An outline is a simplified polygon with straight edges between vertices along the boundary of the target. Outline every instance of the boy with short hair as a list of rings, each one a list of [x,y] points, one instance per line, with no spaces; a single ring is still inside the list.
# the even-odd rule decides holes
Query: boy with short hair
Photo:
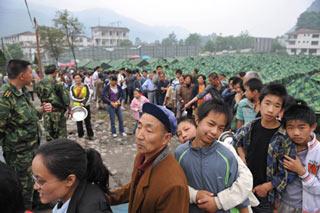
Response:
[[[249,168],[253,175],[253,190],[260,202],[259,206],[253,209],[254,212],[273,212],[274,193],[276,191],[280,192],[284,190],[288,182],[294,178],[294,174],[285,170],[282,164],[277,164],[279,159],[285,154],[292,156],[295,154],[295,149],[290,146],[291,142],[287,140],[283,142],[288,144],[283,144],[284,150],[273,150],[272,142],[283,138],[285,134],[284,129],[280,128],[279,116],[283,110],[287,95],[287,91],[283,85],[271,83],[265,86],[261,91],[260,98],[259,96],[261,118],[256,119],[239,129],[235,135],[235,141],[237,145],[237,150],[239,155]],[[275,162],[267,160],[268,153],[272,153],[273,159],[276,159]],[[275,168],[278,171],[277,175],[274,175],[273,169]]]
[[[292,142],[295,144],[297,152],[297,156],[294,158],[285,155],[284,166],[287,170],[294,172],[298,175],[293,182],[287,185],[281,196],[279,212],[293,213],[298,212],[320,212],[320,144],[315,135],[314,131],[317,125],[316,122],[316,116],[313,110],[303,102],[298,102],[298,103],[288,108],[284,115],[284,124],[287,134]]]
[[[237,128],[239,128],[255,119],[256,116],[259,111],[259,100],[260,92],[263,86],[261,80],[254,78],[253,78],[249,80],[244,84],[246,98],[241,100],[238,104],[236,114],[237,124]]]
[[[238,176],[238,164],[235,156],[229,149],[217,141],[218,138],[228,125],[230,122],[232,115],[226,103],[221,100],[212,99],[212,100],[203,103],[198,110],[196,135],[194,139],[181,145],[176,149],[175,154],[176,158],[185,172],[189,186],[197,190],[204,190],[212,193],[216,195],[225,189],[230,187],[236,180]],[[202,208],[207,211],[218,211],[216,200],[212,197],[204,203],[197,200],[197,205],[193,204],[190,205],[189,212],[203,212]],[[245,199],[237,208],[244,210],[246,210],[241,212],[248,212],[249,199]],[[217,212],[232,212],[232,210],[220,210]]]

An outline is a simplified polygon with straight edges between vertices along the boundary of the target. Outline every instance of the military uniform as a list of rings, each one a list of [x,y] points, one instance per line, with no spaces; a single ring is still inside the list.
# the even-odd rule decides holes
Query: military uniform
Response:
[[[35,108],[30,101],[30,95],[25,87],[21,90],[17,90],[16,87],[9,83],[2,86],[0,90],[0,144],[3,148],[4,156],[7,164],[15,170],[23,187],[23,194],[25,206],[26,208],[31,209],[32,205],[33,187],[33,183],[31,169],[31,165],[34,154],[39,145],[39,130],[38,121],[41,115]]]
[[[64,89],[63,84],[59,83],[51,76],[47,75],[41,81],[37,83],[35,87],[35,91],[42,103],[46,102],[52,104],[53,108],[52,112],[43,113],[44,125],[46,132],[46,137],[47,141],[59,138],[67,138],[67,130],[65,113],[68,107],[70,102],[68,92]]]

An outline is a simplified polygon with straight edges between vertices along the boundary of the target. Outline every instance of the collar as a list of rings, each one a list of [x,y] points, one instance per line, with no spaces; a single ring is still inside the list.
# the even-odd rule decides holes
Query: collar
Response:
[[[315,148],[318,143],[318,141],[316,137],[315,133],[312,133],[311,138],[312,136],[312,140],[308,142],[308,149],[311,150],[314,148]]]
[[[193,147],[192,145],[192,141],[195,139],[193,139],[188,142],[189,144],[188,143],[189,148],[195,151],[201,152],[205,154],[210,152],[211,150],[215,150],[215,148],[217,144],[218,141],[216,140],[211,143],[212,144],[206,147]]]
[[[145,156],[143,155],[139,156],[139,158],[137,162],[136,167],[140,170],[144,171],[151,165],[153,167],[155,166],[164,159],[168,156],[169,152],[169,147],[167,146],[164,148],[158,153],[146,162],[144,164],[143,162],[145,158]]]
[[[8,84],[9,88],[14,95],[17,96],[21,96],[25,94],[26,93],[26,89],[24,85],[22,88],[20,92],[15,86],[10,83]]]

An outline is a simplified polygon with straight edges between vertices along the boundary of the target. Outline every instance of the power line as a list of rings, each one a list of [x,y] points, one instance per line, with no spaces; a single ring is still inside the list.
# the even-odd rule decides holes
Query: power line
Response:
[[[35,26],[33,22],[32,18],[28,5],[27,0],[25,0],[25,3],[28,13],[32,26],[35,28]]]

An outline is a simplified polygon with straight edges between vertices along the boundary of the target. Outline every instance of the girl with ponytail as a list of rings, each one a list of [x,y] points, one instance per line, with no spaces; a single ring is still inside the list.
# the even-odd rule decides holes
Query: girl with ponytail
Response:
[[[34,183],[34,189],[39,192],[40,201],[43,203],[50,203],[57,202],[52,212],[55,213],[107,213],[112,212],[109,204],[107,203],[105,195],[110,193],[108,185],[109,179],[109,172],[103,163],[100,155],[96,150],[92,149],[84,150],[79,144],[74,141],[66,139],[57,139],[40,147],[36,153],[32,163],[32,168]]]

